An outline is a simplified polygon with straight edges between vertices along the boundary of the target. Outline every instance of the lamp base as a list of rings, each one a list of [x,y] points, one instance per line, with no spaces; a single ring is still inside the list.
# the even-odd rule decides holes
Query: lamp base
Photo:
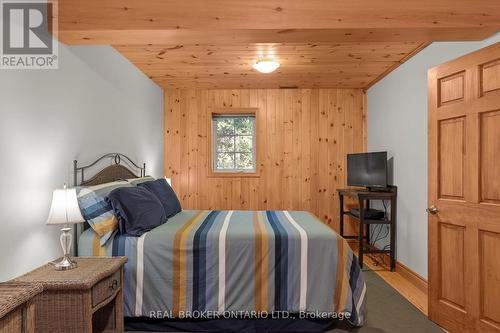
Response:
[[[76,268],[77,264],[71,259],[69,255],[71,248],[72,238],[70,234],[71,228],[65,226],[61,231],[60,241],[63,251],[64,256],[63,256],[61,261],[55,263],[55,269],[59,271],[70,270]]]
[[[77,263],[71,260],[72,259],[68,256],[64,256],[60,261],[54,264],[55,268],[55,270],[60,271],[69,270],[73,269],[77,267]]]

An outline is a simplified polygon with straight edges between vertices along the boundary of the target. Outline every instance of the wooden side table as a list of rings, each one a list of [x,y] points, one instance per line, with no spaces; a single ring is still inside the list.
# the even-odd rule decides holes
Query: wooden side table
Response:
[[[35,298],[44,290],[40,284],[10,283],[2,283],[0,286],[0,333],[35,333],[35,329],[34,325],[35,319]]]
[[[114,332],[124,332],[123,311],[123,296],[122,292],[123,276],[123,266],[127,261],[127,257],[75,257],[78,267],[72,270],[64,271],[56,271],[52,263],[47,264],[14,280],[17,282],[40,283],[45,291],[37,297],[35,327],[37,333],[69,333]]]

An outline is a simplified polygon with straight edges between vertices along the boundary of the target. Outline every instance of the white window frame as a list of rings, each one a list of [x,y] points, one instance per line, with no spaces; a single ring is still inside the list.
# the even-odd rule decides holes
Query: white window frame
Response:
[[[253,174],[257,172],[256,135],[256,131],[257,119],[255,113],[242,113],[238,114],[234,113],[214,113],[211,120],[212,126],[212,140],[211,144],[212,154],[211,168],[213,173],[222,173],[220,174],[229,173],[227,174],[236,173],[246,173]],[[234,169],[217,169],[217,154],[219,153],[217,150],[217,141],[218,135],[216,126],[217,122],[216,120],[223,118],[252,118],[253,120],[252,145],[252,160],[253,168],[249,169],[236,169],[236,161],[234,158]],[[235,154],[239,153],[247,154],[249,152],[240,152],[236,151],[236,142],[235,138],[240,137],[251,136],[249,135],[238,135],[235,133],[232,135],[225,135],[228,136],[233,137],[234,143],[234,150],[231,152],[226,153],[237,155]]]

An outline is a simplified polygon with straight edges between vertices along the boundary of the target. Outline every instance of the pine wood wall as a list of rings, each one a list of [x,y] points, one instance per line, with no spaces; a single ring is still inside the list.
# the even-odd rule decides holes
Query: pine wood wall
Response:
[[[185,209],[250,209],[255,210],[278,209],[311,211],[332,227],[337,228],[338,210],[336,188],[345,186],[345,163],[347,153],[366,151],[366,112],[364,91],[357,89],[280,89],[218,90],[178,90],[165,90],[165,175],[172,178],[173,186]],[[209,153],[208,132],[210,128],[210,109],[226,107],[243,108],[258,107],[257,148],[260,159],[260,177],[208,177]]]

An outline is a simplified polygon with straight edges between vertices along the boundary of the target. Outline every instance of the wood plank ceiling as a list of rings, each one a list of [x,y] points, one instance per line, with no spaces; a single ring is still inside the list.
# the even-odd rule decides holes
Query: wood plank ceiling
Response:
[[[382,73],[390,69],[423,43],[417,42],[377,43],[295,43],[218,45],[214,44],[198,45],[132,46],[114,46],[127,58],[161,86],[172,88],[240,88],[331,87],[354,88],[365,87]],[[261,74],[251,67],[258,58],[271,56],[280,62],[281,68],[270,74]]]
[[[500,0],[408,0],[402,6],[400,0],[375,1],[371,0],[266,0],[193,0],[189,1],[171,0],[66,0],[59,2],[59,40],[69,44],[111,44],[154,81],[166,88],[278,88],[289,87],[312,88],[367,88],[432,41],[443,40],[482,40],[500,29]],[[261,57],[273,56],[282,66],[273,74],[261,74],[252,69],[252,64]]]

